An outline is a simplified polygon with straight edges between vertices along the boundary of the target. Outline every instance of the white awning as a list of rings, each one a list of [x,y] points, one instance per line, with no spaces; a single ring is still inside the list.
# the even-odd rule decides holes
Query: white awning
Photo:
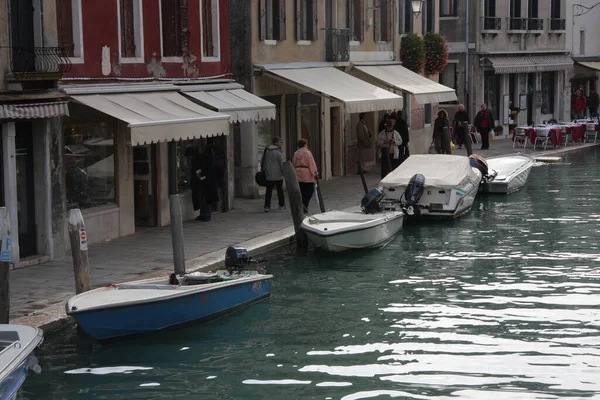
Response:
[[[386,66],[355,66],[356,69],[371,76],[385,84],[410,93],[415,96],[415,99],[418,104],[424,104],[444,102],[457,100],[455,89],[440,84],[434,81],[416,73],[400,65],[388,65]]]
[[[333,67],[319,67],[315,68],[283,69],[266,70],[266,72],[301,86],[344,102],[346,111],[350,113],[355,113],[385,110],[395,110],[402,109],[403,104],[402,97],[352,76]]]
[[[577,64],[595,70],[600,71],[600,62],[596,61],[586,61],[588,62],[581,61],[577,61]]]
[[[573,61],[569,56],[563,55],[552,55],[550,56],[533,56],[511,57],[487,57],[487,59],[491,64],[496,74],[517,73],[528,73],[554,71],[568,70],[573,68]]]
[[[222,114],[205,108],[187,99],[177,92],[150,92],[144,93],[77,95],[71,98],[76,101],[127,123],[131,130],[131,137],[133,146],[176,140],[183,140],[229,133],[229,115]]]
[[[69,112],[67,102],[63,101],[58,102],[37,103],[21,104],[0,104],[0,119],[35,119],[50,118],[60,116],[69,116]]]
[[[231,122],[248,121],[256,121],[270,119],[276,119],[276,109],[275,105],[242,89],[231,89],[229,90],[203,91],[185,92],[185,94],[199,101],[204,104],[213,108],[220,112],[231,116]]]

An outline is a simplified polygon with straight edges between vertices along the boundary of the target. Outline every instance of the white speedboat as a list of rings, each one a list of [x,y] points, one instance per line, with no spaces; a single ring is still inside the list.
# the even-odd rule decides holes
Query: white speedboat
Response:
[[[380,187],[387,199],[400,203],[409,217],[420,217],[440,219],[454,219],[464,214],[470,210],[477,195],[482,178],[482,172],[477,168],[473,168],[468,157],[451,155],[421,154],[412,155],[380,182]]]
[[[488,181],[484,181],[481,185],[480,189],[482,193],[509,194],[516,192],[525,185],[535,161],[531,156],[520,154],[496,157],[486,159],[487,164],[490,171],[495,171],[495,177]]]
[[[43,342],[43,332],[38,328],[20,325],[2,324],[0,326],[0,400],[12,400],[16,399],[17,393],[28,375],[29,371],[40,372],[40,368],[34,354],[34,350]]]

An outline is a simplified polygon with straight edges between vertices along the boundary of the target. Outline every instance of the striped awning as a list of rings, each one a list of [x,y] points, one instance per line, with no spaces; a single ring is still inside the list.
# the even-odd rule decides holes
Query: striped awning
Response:
[[[0,119],[39,119],[56,117],[61,116],[70,116],[66,100],[60,102],[33,103],[19,104],[0,104]]]
[[[511,57],[504,57],[500,56],[496,57],[487,57],[496,74],[517,73],[528,73],[569,70],[573,68],[573,61],[569,56],[563,55],[547,55],[545,56],[533,56]]]

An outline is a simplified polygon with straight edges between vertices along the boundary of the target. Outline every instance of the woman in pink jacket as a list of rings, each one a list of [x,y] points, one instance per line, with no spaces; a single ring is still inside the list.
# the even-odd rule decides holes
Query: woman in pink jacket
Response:
[[[298,150],[295,153],[293,157],[292,163],[295,169],[301,192],[304,209],[304,212],[307,213],[309,203],[314,191],[314,185],[316,181],[315,179],[318,175],[317,167],[313,156],[307,146],[307,139],[300,139],[297,143]]]

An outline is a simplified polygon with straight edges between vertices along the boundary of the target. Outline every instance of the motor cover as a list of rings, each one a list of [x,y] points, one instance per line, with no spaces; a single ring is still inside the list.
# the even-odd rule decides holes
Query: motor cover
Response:
[[[225,258],[225,264],[226,268],[239,267],[250,262],[250,257],[249,257],[247,249],[237,246],[231,246],[227,248]]]
[[[418,203],[424,191],[425,185],[425,176],[421,174],[415,174],[410,180],[405,190],[404,195],[405,202],[409,205],[414,205]]]
[[[364,213],[370,214],[382,211],[383,208],[380,202],[383,197],[383,193],[379,189],[375,188],[377,189],[373,189],[366,194],[361,201],[361,208]]]

